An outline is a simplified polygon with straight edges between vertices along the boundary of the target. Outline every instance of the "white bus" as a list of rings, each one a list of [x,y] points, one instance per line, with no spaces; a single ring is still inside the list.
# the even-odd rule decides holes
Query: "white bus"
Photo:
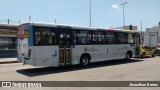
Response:
[[[138,56],[139,56],[140,37],[139,33],[133,30],[127,30],[105,29],[99,28],[81,27],[77,26],[61,25],[51,24],[39,23],[35,23],[31,22],[33,23],[26,23],[19,26],[17,38],[18,38],[17,50],[18,54],[17,59],[18,57],[18,61],[23,63],[35,66],[48,66],[55,67],[69,65],[74,65],[79,64],[83,66],[85,66],[93,62],[122,59],[129,60],[133,57]]]

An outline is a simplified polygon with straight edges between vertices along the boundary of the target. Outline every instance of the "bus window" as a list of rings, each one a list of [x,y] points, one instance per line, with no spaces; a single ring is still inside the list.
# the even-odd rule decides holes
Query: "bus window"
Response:
[[[93,44],[97,44],[98,42],[98,36],[97,32],[94,32],[93,35]]]
[[[49,36],[50,38],[50,31],[46,30],[48,31],[42,31],[42,44],[52,44],[48,41],[50,41],[49,38],[50,40]]]
[[[76,39],[77,43],[75,44],[82,44],[80,32],[77,32],[77,39],[76,37],[77,41]]]
[[[92,41],[91,35],[92,34],[88,32],[90,31],[79,31],[81,32],[77,32],[77,44],[83,44],[83,45],[87,44],[91,44],[91,39]]]
[[[126,34],[124,33],[118,33],[117,36],[117,42],[120,44],[125,44],[127,40],[126,39]]]
[[[56,35],[54,31],[52,31],[50,36],[50,40],[52,41],[49,41],[53,43],[51,44],[56,44]]]
[[[106,35],[106,40],[108,44],[115,44],[116,43],[115,34],[111,32],[107,32]]]
[[[129,44],[133,44],[134,43],[134,39],[133,34],[128,34],[128,40],[127,40]]]
[[[35,28],[35,45],[38,45],[36,46],[41,45],[39,46],[44,45],[51,45],[56,44],[56,38],[55,33],[52,29],[48,28]]]
[[[29,32],[29,27],[27,26],[20,26],[18,29],[18,33],[17,37],[22,39],[23,38],[28,38],[30,33]]]
[[[76,32],[77,31],[73,31],[73,42],[72,40],[73,45],[77,44],[76,35],[77,37]]]
[[[104,44],[105,42],[105,34],[102,32],[97,32],[98,40],[98,44]]]
[[[38,45],[40,43],[41,39],[41,32],[37,32],[39,31],[35,32],[35,44]]]

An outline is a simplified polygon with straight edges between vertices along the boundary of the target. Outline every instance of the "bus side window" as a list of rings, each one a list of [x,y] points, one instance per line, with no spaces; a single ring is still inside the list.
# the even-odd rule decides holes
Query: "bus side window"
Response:
[[[97,33],[98,35],[98,44],[105,44],[105,36],[103,32],[99,32]]]
[[[73,38],[72,36],[73,40],[72,42],[74,46],[75,45],[77,44],[77,36],[76,38],[77,34],[76,36],[76,31],[73,31]]]
[[[105,34],[103,32],[101,38],[101,43],[104,44],[105,44],[105,40],[106,42],[105,38]]]
[[[77,32],[77,44],[81,44],[79,45],[83,44],[84,45],[91,44],[92,40],[92,36],[90,32],[88,31],[79,31],[81,32]]]
[[[59,47],[62,48],[65,46],[63,44],[66,42],[64,41],[65,37],[63,33],[60,33],[59,36]]]
[[[38,45],[41,43],[41,33],[39,32],[35,32],[35,44]]]
[[[96,32],[94,33],[93,34],[93,44],[97,44],[98,39],[97,34],[97,32]]]
[[[82,44],[81,36],[80,32],[77,32],[77,39],[76,37],[77,41],[77,44]]]
[[[53,45],[57,44],[57,41],[56,34],[54,29],[51,29],[53,30],[49,33],[51,33],[50,36],[50,43]]]
[[[130,44],[133,44],[134,43],[134,39],[133,34],[128,34],[128,38],[127,42]]]
[[[117,33],[117,43],[120,44],[125,44],[127,42],[126,35],[125,33]]]
[[[44,31],[42,34],[42,44],[46,45],[49,44],[49,32],[48,31]]]
[[[66,42],[67,48],[70,48],[71,42],[70,44],[71,36],[69,35],[70,34],[66,35]]]
[[[55,30],[50,29],[52,28],[49,28],[45,27],[47,28],[35,27],[35,45],[41,45],[39,46],[46,45],[51,45],[56,44],[56,35],[54,31]]]
[[[82,44],[86,44],[87,42],[87,33],[85,31],[81,31],[81,38]]]
[[[115,34],[111,32],[107,32],[106,35],[106,40],[108,44],[115,44],[116,43]]]

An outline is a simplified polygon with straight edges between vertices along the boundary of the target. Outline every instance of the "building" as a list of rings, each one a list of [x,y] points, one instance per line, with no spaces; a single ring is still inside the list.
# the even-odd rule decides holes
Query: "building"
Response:
[[[150,46],[153,47],[160,43],[160,27],[156,26],[158,27],[146,28],[146,32],[144,34],[144,42],[143,40],[144,44],[144,45]]]
[[[16,33],[17,34],[18,25],[14,25],[4,24],[0,24],[0,57],[7,56],[16,56],[16,38],[17,40],[16,36],[17,37]]]
[[[134,26],[131,25],[127,26],[122,26],[115,28],[117,29],[121,29],[132,30],[136,30],[137,32],[137,26]]]

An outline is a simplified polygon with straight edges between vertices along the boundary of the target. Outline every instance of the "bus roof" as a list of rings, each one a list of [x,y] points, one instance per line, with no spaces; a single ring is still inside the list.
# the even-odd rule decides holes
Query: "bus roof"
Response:
[[[72,25],[60,24],[51,23],[37,22],[27,22],[29,23],[25,23],[21,25],[27,24],[35,26],[49,27],[53,27],[58,28],[56,27],[63,28],[77,29],[91,30],[103,31],[116,32],[124,32],[133,33],[137,32],[138,34],[138,31],[134,30],[130,30],[116,29],[107,29],[95,27],[91,27],[81,26]]]

